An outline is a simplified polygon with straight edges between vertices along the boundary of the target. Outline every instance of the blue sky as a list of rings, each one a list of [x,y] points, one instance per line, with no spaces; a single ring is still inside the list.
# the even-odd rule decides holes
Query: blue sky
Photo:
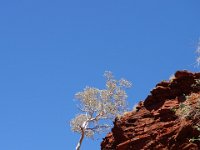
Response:
[[[103,74],[105,70],[111,70],[117,78],[124,77],[133,82],[133,88],[128,90],[130,109],[140,100],[144,99],[152,88],[160,81],[166,79],[177,70],[187,69],[193,71],[199,71],[194,67],[195,57],[195,51],[200,35],[200,2],[197,0],[192,0],[188,1],[184,0],[170,0],[166,1],[154,0],[149,1],[139,0],[128,0],[124,1],[114,0],[103,0],[99,1],[91,0],[58,0],[54,1],[48,0],[9,0],[5,1],[0,1],[0,119],[0,149],[5,150],[73,150],[80,136],[70,131],[69,121],[78,113],[74,99],[74,94],[82,89],[87,85],[104,88],[104,81]],[[105,134],[92,141],[93,140],[84,140],[82,150],[89,150],[100,149],[100,145],[101,139]]]

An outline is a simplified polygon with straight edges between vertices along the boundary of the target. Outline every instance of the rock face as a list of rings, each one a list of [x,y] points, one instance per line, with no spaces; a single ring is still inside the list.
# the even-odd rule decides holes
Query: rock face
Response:
[[[191,113],[193,109],[194,109],[199,105],[200,107],[200,84],[197,79],[200,79],[200,73],[193,73],[186,71],[177,71],[174,76],[170,81],[164,81],[156,85],[156,86],[147,97],[144,101],[139,102],[135,110],[126,113],[122,116],[116,118],[114,122],[114,126],[111,131],[103,140],[101,144],[101,149],[104,150],[200,150],[200,141],[196,140],[195,141],[191,141],[192,138],[198,138],[200,133],[195,126],[200,122],[198,116],[194,117]],[[190,113],[185,114],[186,110]],[[184,108],[181,107],[184,105]]]

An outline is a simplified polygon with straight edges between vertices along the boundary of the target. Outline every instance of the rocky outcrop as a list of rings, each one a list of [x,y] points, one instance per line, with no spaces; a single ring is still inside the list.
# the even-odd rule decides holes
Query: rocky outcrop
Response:
[[[189,108],[196,108],[196,107],[200,100],[200,86],[197,79],[200,79],[200,73],[193,73],[186,71],[177,71],[174,76],[170,81],[163,81],[156,86],[147,97],[144,101],[139,102],[135,110],[131,112],[126,113],[122,116],[116,118],[114,122],[114,126],[111,131],[103,140],[101,144],[101,149],[104,150],[179,150],[196,150],[200,149],[200,141],[196,140],[192,142],[191,139],[199,137],[200,133],[195,126],[198,122],[198,118],[189,118],[188,116],[184,116],[183,112],[180,107],[182,103]]]

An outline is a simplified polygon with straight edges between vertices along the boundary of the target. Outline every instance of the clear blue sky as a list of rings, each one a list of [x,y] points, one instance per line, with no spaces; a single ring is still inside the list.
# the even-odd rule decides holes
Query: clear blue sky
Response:
[[[134,87],[128,91],[130,108],[141,99],[144,99],[157,82],[166,79],[177,70],[181,69],[198,70],[194,68],[195,56],[194,52],[200,35],[200,0],[169,0],[165,1],[157,0],[103,0],[99,1],[93,0],[8,0],[4,1],[0,1],[0,119],[0,150],[73,150],[80,136],[70,131],[69,122],[77,112],[74,100],[74,94],[82,89],[87,85],[103,88],[104,84],[103,74],[105,70],[111,70],[116,76],[116,78],[124,77],[133,82]],[[93,150],[100,149],[101,136],[93,142],[90,140],[84,140],[82,150]]]

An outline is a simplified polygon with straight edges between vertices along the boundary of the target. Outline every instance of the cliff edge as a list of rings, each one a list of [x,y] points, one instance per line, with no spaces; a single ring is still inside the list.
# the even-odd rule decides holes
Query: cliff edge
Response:
[[[194,73],[186,71],[177,71],[172,79],[158,83],[154,89],[150,93],[144,101],[140,101],[135,109],[135,110],[126,113],[122,116],[116,118],[114,122],[114,126],[111,131],[103,140],[101,144],[101,149],[104,150],[172,150],[196,150],[200,149],[200,141],[198,140],[200,133],[199,129],[197,126],[200,122],[200,108],[200,73]]]

